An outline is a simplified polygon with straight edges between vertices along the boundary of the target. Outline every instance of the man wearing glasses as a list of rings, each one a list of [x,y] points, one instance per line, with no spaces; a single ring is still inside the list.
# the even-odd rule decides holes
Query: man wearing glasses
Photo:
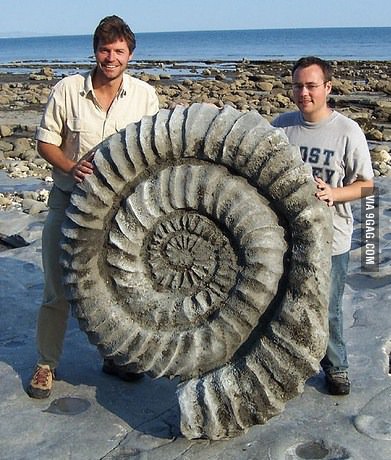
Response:
[[[317,188],[316,197],[332,208],[333,232],[330,297],[329,302],[329,341],[325,357],[320,361],[325,375],[328,392],[333,395],[345,395],[350,393],[350,382],[348,376],[348,363],[345,343],[343,337],[342,299],[348,267],[353,222],[350,201],[371,195],[373,191],[373,173],[368,145],[364,134],[357,123],[329,107],[327,100],[332,88],[332,69],[329,63],[319,58],[311,56],[299,59],[294,65],[292,72],[293,99],[299,110],[294,112],[280,114],[273,122],[273,126],[283,128],[291,144],[298,145],[304,162],[311,165]]]

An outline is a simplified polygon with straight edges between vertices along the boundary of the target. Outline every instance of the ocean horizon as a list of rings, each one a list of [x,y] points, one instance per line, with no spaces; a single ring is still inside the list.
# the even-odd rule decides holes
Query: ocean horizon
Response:
[[[315,55],[328,60],[363,60],[378,61],[391,60],[391,27],[351,27],[345,28],[333,27],[328,28],[262,29],[167,32],[150,32],[136,33],[137,46],[133,57],[133,61],[204,61],[216,60],[220,61],[261,60],[282,60],[293,61],[305,55]],[[15,63],[46,64],[88,64],[94,61],[92,45],[92,34],[86,35],[66,35],[0,38],[0,71]]]
[[[134,32],[136,36],[143,35],[168,34],[206,33],[215,32],[231,32],[254,31],[263,31],[267,32],[270,31],[293,30],[322,30],[327,29],[331,30],[338,29],[343,29],[347,30],[352,29],[387,29],[391,28],[387,26],[372,26],[364,27],[366,26],[355,27],[351,26],[347,27],[331,26],[333,27],[304,27],[298,28],[294,27],[290,28],[275,28],[253,29],[255,28],[247,29],[211,29],[189,30],[164,31],[148,32],[143,31]],[[45,33],[21,32],[17,32],[10,33],[4,33],[0,32],[0,39],[36,38],[39,37],[70,37],[79,36],[92,37],[92,33],[84,34],[49,34]]]

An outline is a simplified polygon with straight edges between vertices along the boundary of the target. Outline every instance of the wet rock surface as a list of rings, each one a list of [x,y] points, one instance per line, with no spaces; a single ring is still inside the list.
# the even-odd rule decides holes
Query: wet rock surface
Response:
[[[65,349],[52,396],[46,401],[31,400],[24,391],[35,362],[35,320],[43,289],[40,238],[45,213],[33,216],[16,209],[0,212],[0,234],[20,235],[28,244],[0,251],[0,302],[2,314],[0,325],[0,374],[2,389],[0,405],[0,450],[2,460],[28,459],[34,460],[65,459],[87,460],[132,458],[154,460],[184,459],[189,460],[231,459],[292,460],[324,459],[329,460],[389,460],[391,451],[390,430],[390,395],[391,381],[389,365],[391,348],[389,304],[389,280],[391,276],[391,255],[389,222],[391,218],[390,178],[377,178],[376,183],[380,191],[380,245],[381,249],[379,271],[368,273],[361,270],[361,249],[359,243],[361,206],[358,202],[352,207],[356,218],[354,242],[344,300],[345,334],[350,362],[351,394],[346,397],[327,396],[322,372],[308,380],[301,395],[288,402],[283,413],[269,420],[267,424],[253,426],[235,439],[219,441],[202,440],[190,441],[179,435],[179,409],[176,396],[178,381],[164,378],[154,380],[146,376],[137,383],[127,383],[101,373],[101,360],[94,346],[90,345],[73,318],[70,323],[65,342]],[[22,179],[12,179],[19,187]]]

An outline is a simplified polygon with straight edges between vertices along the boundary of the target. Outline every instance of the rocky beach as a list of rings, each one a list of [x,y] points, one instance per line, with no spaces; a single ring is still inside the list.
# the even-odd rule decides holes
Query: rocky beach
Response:
[[[296,109],[291,99],[291,82],[290,69],[293,63],[286,61],[251,61],[243,60],[238,62],[227,62],[211,61],[195,63],[175,62],[143,62],[131,64],[129,70],[132,74],[154,86],[157,91],[161,108],[171,108],[178,104],[187,105],[197,102],[211,103],[219,107],[229,105],[241,111],[256,110],[269,121],[282,112]],[[11,177],[36,177],[50,182],[50,166],[36,154],[33,136],[52,86],[61,76],[77,71],[70,67],[53,65],[34,69],[29,74],[13,73],[0,73],[0,154],[1,168]],[[391,176],[391,63],[387,61],[333,61],[334,78],[330,104],[337,110],[358,122],[366,135],[370,147],[375,176]],[[46,193],[21,196],[1,193],[0,198],[1,209],[23,202],[25,211],[29,207],[38,212],[44,208],[39,204],[32,207],[31,200],[45,203]],[[15,70],[22,66],[15,64]]]
[[[14,63],[14,72],[0,72],[0,307],[3,319],[0,325],[0,378],[3,398],[0,404],[0,460],[43,459],[155,459],[312,460],[388,460],[391,456],[391,383],[391,325],[389,311],[391,271],[391,61],[333,61],[334,77],[330,104],[337,110],[358,122],[368,140],[379,198],[379,267],[371,273],[362,271],[362,211],[360,201],[353,204],[355,222],[349,274],[344,299],[345,325],[351,369],[352,393],[346,398],[327,396],[322,374],[315,375],[306,384],[303,394],[288,403],[284,412],[263,425],[257,425],[235,439],[220,441],[188,441],[178,432],[178,405],[175,395],[177,382],[162,378],[154,380],[146,376],[137,384],[123,382],[102,374],[98,352],[87,340],[75,320],[71,318],[57,384],[49,400],[33,401],[24,393],[35,359],[35,321],[42,294],[41,232],[47,209],[47,197],[52,184],[50,167],[36,152],[34,134],[52,86],[64,75],[88,69],[50,63],[46,66],[37,66],[27,73],[19,72],[24,63]],[[229,105],[241,111],[256,110],[269,121],[282,112],[296,109],[291,99],[291,61],[251,61],[245,60],[228,62],[212,61],[202,62],[144,61],[129,64],[129,72],[156,87],[161,109],[203,101],[221,107]]]

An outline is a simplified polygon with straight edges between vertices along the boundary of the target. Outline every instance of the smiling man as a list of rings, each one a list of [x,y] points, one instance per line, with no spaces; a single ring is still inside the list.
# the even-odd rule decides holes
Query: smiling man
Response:
[[[329,107],[327,100],[332,88],[332,69],[329,63],[317,57],[303,57],[295,63],[292,72],[293,99],[300,111],[280,114],[273,122],[274,126],[283,128],[291,144],[299,146],[303,160],[311,165],[317,188],[315,196],[332,209],[333,226],[334,230],[333,234],[331,280],[329,308],[329,341],[327,350],[321,365],[325,373],[327,387],[330,394],[337,395],[347,395],[350,391],[350,382],[348,376],[348,362],[343,333],[342,299],[347,272],[353,227],[353,216],[349,202],[373,193],[373,173],[369,151],[365,136],[357,123]]]
[[[42,236],[42,255],[45,284],[43,299],[38,318],[37,332],[38,361],[31,381],[26,391],[33,398],[45,398],[50,395],[57,365],[62,351],[69,310],[69,305],[65,298],[61,279],[60,252],[61,227],[74,185],[93,172],[92,159],[88,157],[88,152],[105,139],[130,123],[139,121],[143,116],[155,114],[158,110],[158,99],[153,87],[125,73],[136,45],[135,36],[126,23],[118,16],[108,16],[101,21],[95,31],[93,41],[96,65],[90,72],[66,77],[56,84],[52,91],[36,134],[37,146],[39,154],[53,165],[53,176],[54,184],[49,197],[49,210]],[[111,361],[105,360],[103,370],[108,373],[117,375],[127,380],[137,379],[138,376],[114,365]]]

